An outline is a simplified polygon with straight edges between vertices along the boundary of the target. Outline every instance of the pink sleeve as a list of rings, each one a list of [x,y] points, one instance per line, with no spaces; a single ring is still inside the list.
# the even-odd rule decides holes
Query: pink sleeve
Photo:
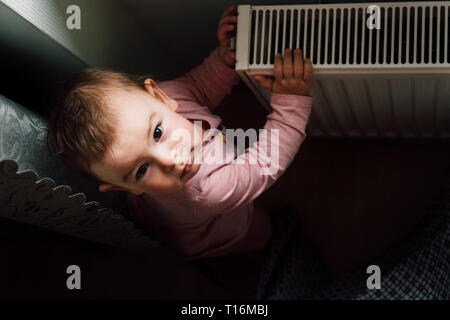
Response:
[[[230,94],[232,86],[238,83],[240,78],[236,71],[222,63],[219,56],[217,47],[208,57],[204,59],[203,63],[190,71],[183,76],[173,80],[163,82],[161,87],[166,91],[170,92],[172,97],[177,100],[185,100],[194,101],[204,106],[208,106],[209,110],[213,112],[217,106],[221,103],[226,94]]]
[[[305,129],[310,115],[313,98],[309,96],[304,96],[285,94],[272,94],[271,103],[273,110],[267,117],[267,121],[257,141],[242,154],[229,163],[213,164],[210,174],[200,182],[199,205],[205,206],[215,214],[219,214],[251,202],[272,185],[283,173],[293,160],[306,136]],[[278,131],[272,129],[278,129],[279,137],[278,144],[275,138],[271,147],[272,135]],[[278,167],[275,162],[271,158],[278,159]],[[262,174],[263,170],[267,170],[266,174]]]

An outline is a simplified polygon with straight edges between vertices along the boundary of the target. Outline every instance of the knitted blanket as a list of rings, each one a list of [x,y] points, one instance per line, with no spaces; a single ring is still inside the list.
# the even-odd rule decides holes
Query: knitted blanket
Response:
[[[295,214],[294,209],[283,209],[273,214],[273,238],[267,250],[267,255],[261,271],[260,280],[255,299],[284,300],[299,300],[303,299],[314,300],[324,299],[331,300],[378,299],[449,299],[450,295],[450,185],[444,197],[433,205],[417,227],[392,246],[384,255],[372,263],[380,267],[381,273],[380,280],[380,289],[368,289],[367,280],[370,275],[366,273],[366,266],[350,273],[343,275],[337,279],[333,279],[326,269],[311,241],[301,231],[301,224]]]

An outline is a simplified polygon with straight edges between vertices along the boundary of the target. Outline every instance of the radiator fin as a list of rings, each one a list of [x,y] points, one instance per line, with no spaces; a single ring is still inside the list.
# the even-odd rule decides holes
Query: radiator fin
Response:
[[[241,42],[237,39],[237,57],[236,70],[270,112],[270,91],[259,86],[251,76],[255,74],[272,74],[275,54],[284,54],[284,48],[301,48],[305,57],[312,60],[314,67],[314,82],[310,93],[314,98],[314,104],[307,130],[309,135],[340,137],[450,137],[450,2],[419,2],[379,3],[380,28],[369,29],[366,24],[372,13],[367,10],[370,3],[358,4],[251,6],[240,6],[243,14],[238,17],[238,32],[243,23]]]
[[[310,58],[314,64],[329,64],[355,66],[363,64],[380,65],[421,63],[432,64],[445,62],[450,63],[449,44],[448,34],[450,5],[437,3],[426,5],[404,6],[400,3],[388,6],[379,2],[381,29],[370,29],[366,27],[366,22],[370,16],[365,7],[353,8],[332,8],[296,9],[294,5],[287,9],[270,9],[254,7],[251,12],[251,25],[252,35],[250,47],[249,65],[266,65],[274,63],[274,54],[283,53],[286,48],[301,48],[305,57]],[[272,50],[271,39],[275,40],[275,49]]]

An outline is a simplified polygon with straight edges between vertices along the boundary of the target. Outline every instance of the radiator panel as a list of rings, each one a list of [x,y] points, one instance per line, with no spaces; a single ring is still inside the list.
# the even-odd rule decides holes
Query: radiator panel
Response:
[[[275,53],[282,53],[284,48],[301,48],[305,57],[310,58],[314,66],[314,80],[311,94],[315,98],[312,115],[307,130],[312,136],[381,137],[450,137],[450,59],[449,32],[450,6],[448,2],[405,2],[401,3],[384,3],[277,6],[238,6],[239,12],[236,49],[237,53],[236,69],[266,108],[270,111],[270,92],[253,80],[253,74],[272,74]],[[376,4],[380,9],[380,29],[370,29],[365,25],[371,13],[367,11],[368,6]]]
[[[357,79],[325,79],[315,80],[311,92],[314,99],[313,111],[314,115],[308,125],[308,133],[313,136],[382,137],[450,137],[450,79],[383,79],[359,78]],[[269,91],[263,88],[261,90]]]

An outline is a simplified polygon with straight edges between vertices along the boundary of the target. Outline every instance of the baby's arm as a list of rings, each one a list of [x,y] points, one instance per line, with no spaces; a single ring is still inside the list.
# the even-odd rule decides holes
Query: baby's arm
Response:
[[[300,51],[296,51],[294,57],[294,67],[292,63],[291,51],[287,50],[283,68],[280,55],[276,57],[275,68],[275,81],[270,79],[260,80],[261,84],[269,88],[273,91],[271,102],[273,110],[267,117],[267,121],[264,127],[264,131],[260,133],[259,140],[241,155],[228,164],[216,164],[210,165],[210,175],[200,183],[201,189],[199,195],[199,206],[215,214],[225,212],[252,201],[268,188],[283,174],[294,158],[306,136],[305,129],[310,115],[313,98],[308,95],[312,80],[312,63],[305,58],[304,70]],[[271,146],[271,133],[274,129],[279,131],[279,142],[273,141]],[[274,162],[270,158],[278,157],[278,168],[273,169]],[[261,174],[264,168],[268,169],[272,166],[270,174]]]
[[[174,94],[176,91],[175,99],[178,100],[182,99],[194,101],[203,106],[207,106],[212,113],[222,101],[225,96],[231,93],[231,88],[239,82],[240,78],[236,71],[223,64],[219,59],[218,48],[216,48],[204,61],[203,63],[184,75],[172,81],[166,82],[163,88],[165,90],[174,88]]]
[[[210,53],[208,57],[204,59],[203,63],[177,79],[163,83],[162,88],[172,92],[172,97],[177,100],[189,100],[194,101],[203,106],[207,106],[212,113],[221,102],[226,95],[230,94],[232,86],[238,83],[240,79],[238,73],[234,70],[235,60],[235,52],[230,50],[230,39],[235,33],[237,17],[237,10],[236,6],[230,6],[224,13],[220,21],[217,33],[217,37],[219,41],[219,46]]]

